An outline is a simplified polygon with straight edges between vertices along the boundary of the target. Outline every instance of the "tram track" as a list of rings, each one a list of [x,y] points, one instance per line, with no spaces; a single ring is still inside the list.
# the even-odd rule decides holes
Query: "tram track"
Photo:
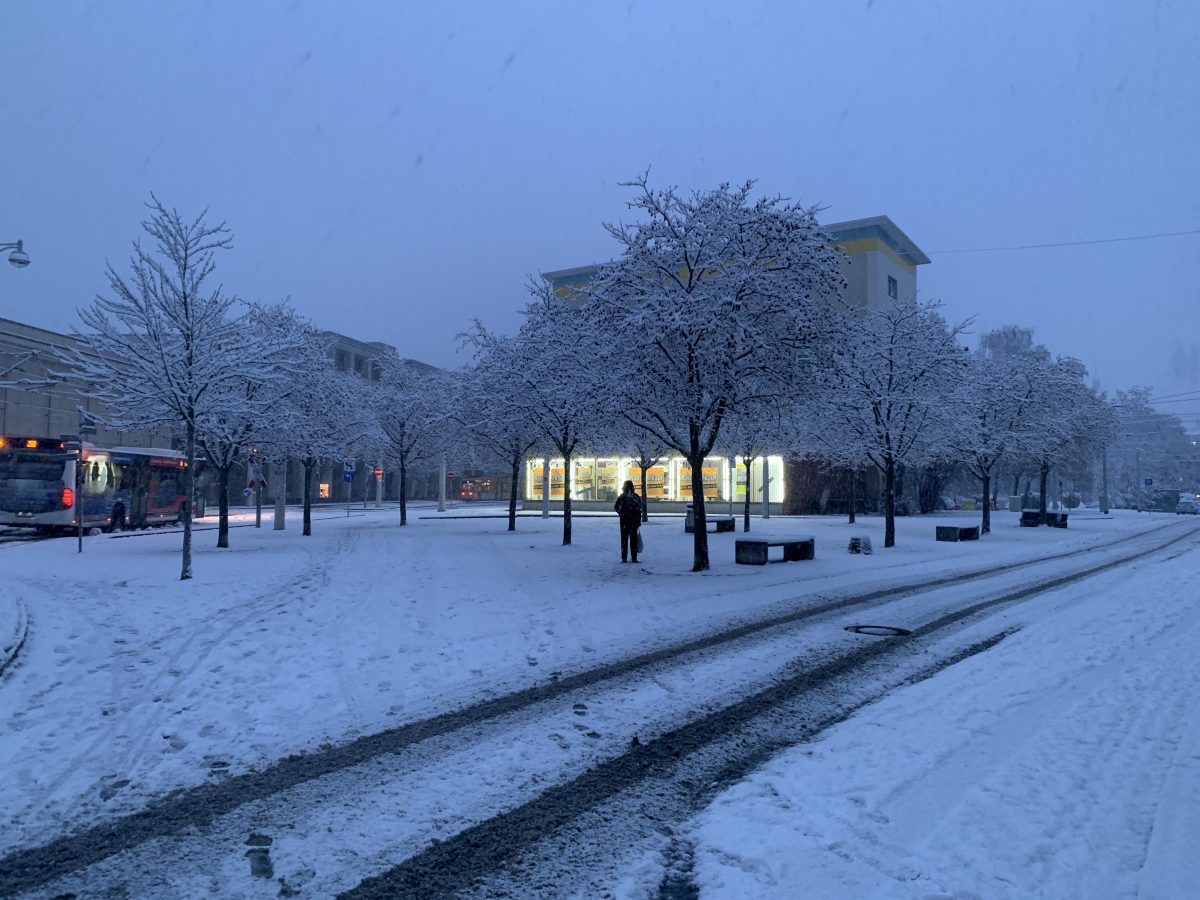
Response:
[[[1040,558],[828,600],[582,672],[353,741],[328,751],[285,759],[267,769],[192,789],[155,802],[142,811],[37,847],[18,851],[0,861],[0,894],[32,889],[160,838],[204,827],[254,801],[274,801],[278,795],[366,764],[389,765],[414,772],[462,743],[486,742],[501,719],[521,718],[533,721],[578,695],[668,677],[677,669],[718,658],[739,643],[753,650],[816,618],[878,610],[881,604],[1018,571],[1023,582],[964,610],[940,609],[937,618],[903,642],[875,642],[833,659],[793,658],[788,672],[766,678],[768,689],[746,689],[740,698],[721,697],[691,706],[692,713],[717,705],[696,721],[675,723],[633,750],[583,760],[589,767],[506,814],[517,818],[470,824],[428,851],[415,847],[408,860],[390,874],[385,889],[401,893],[372,893],[369,881],[356,896],[404,896],[416,874],[445,869],[442,845],[452,844],[464,852],[503,833],[502,845],[513,845],[512,834],[536,835],[519,846],[546,839],[548,833],[532,825],[533,820],[560,821],[563,809],[594,810],[629,788],[635,772],[663,775],[654,760],[680,759],[729,736],[730,729],[749,727],[750,713],[769,716],[770,706],[795,704],[798,694],[831,689],[839,676],[860,677],[864,668],[890,654],[901,654],[966,618],[997,605],[1010,604],[1164,549],[1196,532],[1173,523],[1134,536]],[[1088,566],[1055,580],[1036,577],[1038,567],[1108,549],[1120,543],[1154,546]],[[429,896],[464,886],[453,879],[434,883],[420,880],[416,895]],[[828,711],[810,710],[803,720],[825,728],[831,721]],[[749,763],[734,753],[721,766],[738,770]],[[1157,534],[1168,527],[1180,532],[1163,540]],[[785,729],[786,743],[805,739]],[[294,798],[283,805],[295,808]]]

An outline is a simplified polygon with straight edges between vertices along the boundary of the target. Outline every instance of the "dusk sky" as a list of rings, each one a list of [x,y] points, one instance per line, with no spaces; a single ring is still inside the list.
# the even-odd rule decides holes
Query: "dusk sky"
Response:
[[[247,298],[291,301],[320,327],[396,345],[401,354],[441,365],[461,365],[454,338],[475,316],[501,332],[516,329],[531,274],[609,259],[616,249],[601,223],[626,217],[624,181],[648,168],[654,185],[704,189],[753,177],[760,191],[825,206],[824,222],[887,214],[933,259],[918,271],[921,295],[945,302],[948,319],[976,318],[975,333],[1007,323],[1028,325],[1054,353],[1079,356],[1107,389],[1150,384],[1158,395],[1200,390],[1200,179],[1196,167],[1200,114],[1200,3],[1182,2],[1036,2],[672,3],[125,3],[4,3],[0,43],[0,242],[22,239],[33,264],[23,270],[0,266],[0,315],[54,330],[71,330],[80,308],[105,288],[105,260],[124,271],[150,191],[190,217],[204,208],[234,231],[235,248],[217,261],[228,291]],[[956,251],[1176,233],[1180,236],[1024,250]],[[1161,407],[1199,422],[1200,402]]]

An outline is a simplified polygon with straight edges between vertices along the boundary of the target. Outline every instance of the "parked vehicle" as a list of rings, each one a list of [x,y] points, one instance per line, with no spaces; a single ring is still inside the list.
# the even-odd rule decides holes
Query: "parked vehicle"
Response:
[[[1175,511],[1178,514],[1200,514],[1200,501],[1193,500],[1181,500],[1177,505]]]

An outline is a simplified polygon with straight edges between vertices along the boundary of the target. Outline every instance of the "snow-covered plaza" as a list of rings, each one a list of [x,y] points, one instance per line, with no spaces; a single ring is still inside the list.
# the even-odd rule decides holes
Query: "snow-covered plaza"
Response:
[[[173,790],[224,782],[293,754],[317,755],[411,723],[768,618],[893,586],[911,596],[888,610],[886,624],[913,629],[935,614],[914,585],[1093,546],[1095,551],[1042,564],[1029,579],[1045,581],[1115,556],[1139,540],[1179,538],[1168,549],[984,615],[958,638],[964,645],[1001,635],[986,646],[890,691],[718,791],[704,809],[673,827],[671,840],[636,841],[615,851],[604,876],[614,896],[657,897],[674,846],[687,845],[689,879],[704,897],[1185,897],[1196,882],[1200,761],[1194,699],[1200,686],[1197,527],[1190,517],[1081,510],[1066,529],[1016,528],[1016,514],[996,513],[993,533],[977,543],[936,543],[935,524],[972,524],[976,513],[900,519],[896,548],[864,556],[845,552],[852,533],[882,544],[882,518],[753,519],[754,535],[814,535],[815,560],[758,567],[733,565],[733,535],[711,536],[712,570],[689,573],[691,541],[677,516],[650,520],[641,564],[619,563],[615,516],[577,517],[573,545],[561,547],[561,519],[523,516],[512,534],[499,513],[466,504],[443,514],[418,505],[402,529],[395,509],[320,509],[312,535],[249,527],[252,516],[237,514],[228,551],[212,547],[215,532],[198,531],[194,580],[178,581],[179,534],[166,531],[88,537],[81,556],[68,539],[0,547],[0,636],[9,650],[0,684],[0,779],[6,812],[0,854],[10,854],[129,814]],[[797,658],[888,639],[846,632],[844,622],[872,620],[851,606],[741,654],[733,646],[668,676],[596,688],[592,697],[502,728],[430,737],[437,769],[382,752],[287,789],[282,812],[260,799],[127,851],[42,888],[53,897],[84,877],[133,877],[137,896],[277,896],[329,896],[385,871],[421,849],[530,800],[548,788],[757,689]],[[225,859],[185,851],[174,869],[136,877],[138,853],[164,853],[227,828],[273,832],[272,879],[247,864],[244,841],[232,842]],[[987,590],[976,581],[954,588],[964,601]],[[587,897],[593,881],[552,890]]]

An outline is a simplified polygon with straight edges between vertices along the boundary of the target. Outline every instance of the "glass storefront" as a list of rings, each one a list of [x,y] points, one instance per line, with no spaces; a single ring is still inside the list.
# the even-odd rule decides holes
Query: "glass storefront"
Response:
[[[625,480],[631,480],[641,493],[641,469],[633,458],[605,457],[580,457],[572,460],[571,495],[574,501],[613,501]],[[761,457],[752,461],[749,476],[740,458],[732,465],[731,458],[709,457],[701,468],[705,500],[744,502],[748,488],[752,503],[761,503],[764,461]],[[646,470],[646,496],[648,500],[691,502],[693,472],[683,457],[666,457]],[[527,460],[524,496],[526,500],[542,500],[543,470],[546,459]],[[783,457],[770,455],[765,461],[770,480],[770,501],[775,504],[784,501]],[[565,469],[563,459],[548,460],[550,476],[550,500],[561,501],[564,495]]]

